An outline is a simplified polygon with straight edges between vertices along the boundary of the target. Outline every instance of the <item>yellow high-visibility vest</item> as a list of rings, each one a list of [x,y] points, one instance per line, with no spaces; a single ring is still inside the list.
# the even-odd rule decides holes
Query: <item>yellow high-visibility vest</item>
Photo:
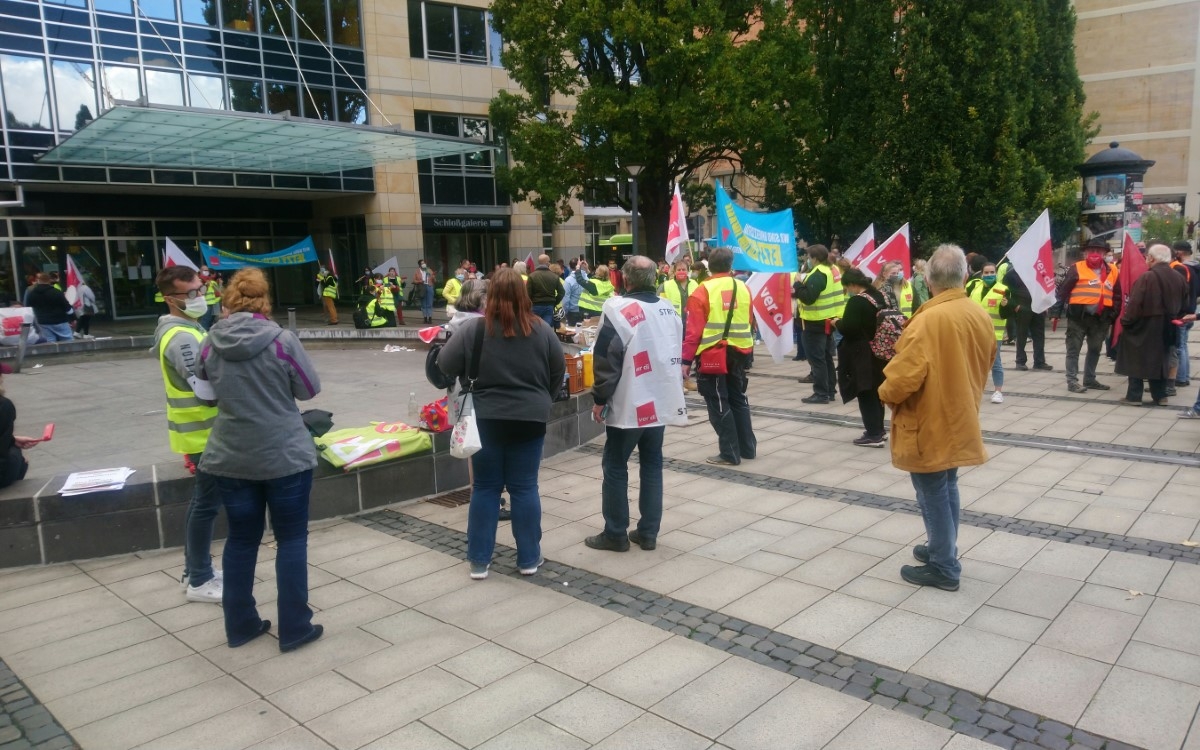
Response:
[[[167,400],[167,419],[170,447],[173,452],[183,454],[195,454],[203,452],[217,414],[217,408],[202,401],[190,390],[182,390],[173,386],[168,372],[172,369],[164,355],[167,346],[174,336],[184,333],[194,336],[198,344],[203,338],[203,332],[183,324],[168,330],[161,339],[158,351]]]
[[[821,264],[815,267],[809,274],[823,274],[826,278],[825,287],[812,305],[803,305],[800,312],[802,320],[817,322],[833,318],[840,317],[845,306],[845,296],[841,278],[841,273],[838,267]]]
[[[729,312],[729,304],[736,299],[736,305],[729,323],[729,333],[725,340],[729,346],[741,349],[752,348],[754,344],[752,336],[750,317],[751,312],[749,291],[744,283],[731,277],[719,277],[706,280],[700,284],[708,295],[709,311],[700,342],[697,348],[697,355],[721,341],[724,333]]]

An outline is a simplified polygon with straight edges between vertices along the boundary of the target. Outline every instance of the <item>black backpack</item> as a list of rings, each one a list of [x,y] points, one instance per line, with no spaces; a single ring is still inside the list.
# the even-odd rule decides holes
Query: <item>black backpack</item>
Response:
[[[437,360],[445,342],[435,342],[431,344],[425,360],[425,374],[429,383],[435,387],[441,389],[448,389],[452,388],[455,382],[455,378],[446,374],[438,367]]]

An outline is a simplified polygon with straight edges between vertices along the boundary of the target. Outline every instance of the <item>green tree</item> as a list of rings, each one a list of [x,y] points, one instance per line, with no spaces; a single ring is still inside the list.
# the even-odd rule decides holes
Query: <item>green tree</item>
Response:
[[[722,158],[738,161],[742,152],[780,141],[795,129],[810,76],[805,56],[796,56],[800,31],[786,4],[763,0],[496,0],[491,7],[493,23],[507,44],[501,60],[521,90],[501,93],[491,103],[490,116],[513,161],[498,168],[498,179],[517,199],[530,201],[541,212],[570,217],[569,198],[589,196],[589,201],[631,207],[616,182],[628,179],[626,168],[633,163],[645,166],[639,177],[639,212],[645,227],[644,246],[649,255],[660,256],[665,245],[672,182],[682,182]],[[573,109],[550,105],[571,98]]]

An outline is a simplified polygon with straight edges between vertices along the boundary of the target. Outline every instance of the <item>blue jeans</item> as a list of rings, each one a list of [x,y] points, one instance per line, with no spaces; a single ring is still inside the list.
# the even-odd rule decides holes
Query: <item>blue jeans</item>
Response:
[[[654,540],[659,532],[662,514],[663,478],[662,474],[663,456],[662,450],[665,426],[629,430],[607,426],[602,466],[604,475],[602,487],[602,511],[605,521],[605,535],[620,540],[626,537],[630,521],[628,491],[628,460],[635,446],[639,452],[640,474],[638,534],[642,540]]]
[[[537,304],[532,306],[532,313],[546,322],[551,329],[557,328],[554,322],[554,305]]]
[[[961,566],[958,560],[956,543],[959,522],[960,500],[957,482],[957,467],[943,471],[930,473],[911,473],[911,480],[915,489],[927,534],[927,544],[930,558],[929,565],[943,575],[957,581],[961,574]]]
[[[1188,336],[1194,325],[1191,321],[1178,328],[1179,363],[1175,379],[1176,383],[1186,383],[1190,381],[1190,371],[1188,341]]]
[[[223,606],[227,639],[232,643],[241,643],[259,632],[261,621],[253,594],[254,577],[259,547],[264,533],[265,513],[269,508],[277,549],[275,565],[278,594],[278,631],[280,646],[291,645],[312,632],[312,610],[308,605],[307,550],[309,499],[312,482],[312,469],[272,480],[251,480],[215,477],[229,521],[229,531],[223,555],[224,577]]]
[[[221,506],[221,497],[217,487],[216,478],[197,469],[194,477],[193,494],[185,515],[185,578],[191,586],[198,587],[211,580],[214,576],[210,553],[215,521]],[[188,455],[194,465],[198,467],[202,457],[201,453]]]
[[[434,297],[434,289],[432,285],[426,284],[424,287],[424,295],[421,301],[421,305],[423,317],[427,318],[431,318],[432,316]]]
[[[1004,373],[1001,360],[1001,351],[1000,342],[997,342],[997,350],[995,359],[993,363],[991,372],[994,388],[998,390],[1002,388],[1004,383]]]
[[[69,323],[60,323],[58,324],[38,324],[38,330],[43,339],[47,342],[64,341],[71,341],[74,337]]]
[[[495,545],[501,492],[507,487],[511,501],[512,532],[516,542],[518,567],[533,568],[541,558],[541,507],[538,486],[538,473],[545,436],[518,443],[484,441],[482,448],[471,458],[474,477],[468,516],[468,560],[474,564],[490,565]]]

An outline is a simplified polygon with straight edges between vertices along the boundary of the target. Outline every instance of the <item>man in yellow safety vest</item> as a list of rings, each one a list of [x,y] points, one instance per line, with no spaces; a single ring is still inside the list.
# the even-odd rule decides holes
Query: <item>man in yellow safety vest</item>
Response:
[[[207,312],[200,320],[201,326],[207,331],[217,319],[219,299],[221,295],[220,288],[220,279],[205,264],[200,267],[199,273],[203,286],[205,301],[208,308]]]
[[[328,318],[327,325],[338,325],[338,315],[335,303],[338,295],[338,280],[336,276],[322,265],[318,271],[316,279],[319,286],[324,310]]]
[[[834,369],[834,322],[841,317],[845,302],[840,269],[829,263],[829,251],[823,244],[809,246],[807,251],[812,268],[803,281],[793,284],[793,296],[801,302],[800,317],[803,347],[810,365],[813,394],[802,399],[805,404],[829,404],[836,396],[836,377]]]
[[[188,601],[221,603],[223,590],[221,572],[213,568],[210,551],[214,524],[221,505],[215,479],[198,469],[217,410],[211,403],[213,396],[204,390],[208,383],[196,379],[195,370],[200,361],[201,347],[205,332],[198,321],[209,310],[205,298],[205,284],[195,270],[181,264],[164,268],[155,279],[170,312],[159,319],[155,335],[155,350],[158,356],[166,394],[166,417],[171,450],[186,456],[196,468],[192,495],[185,518],[185,565],[182,579]]]

